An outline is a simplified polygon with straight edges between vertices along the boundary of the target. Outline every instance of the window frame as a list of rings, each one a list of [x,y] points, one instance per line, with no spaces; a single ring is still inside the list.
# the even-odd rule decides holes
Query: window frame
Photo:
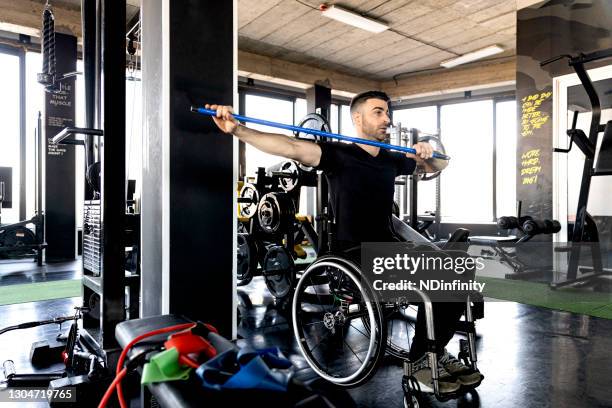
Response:
[[[489,223],[495,223],[499,215],[497,212],[497,104],[503,102],[512,101],[516,101],[516,92],[499,92],[495,93],[467,97],[467,95],[454,97],[431,101],[421,101],[412,103],[408,101],[394,102],[391,103],[391,113],[392,119],[394,111],[435,106],[437,111],[437,128],[441,130],[441,110],[443,106],[487,100],[491,100],[493,109],[492,113],[493,117],[492,126],[492,139],[493,143],[492,150],[492,201],[493,205],[492,214],[493,219]],[[440,200],[444,200],[444,195],[441,191]],[[459,220],[449,220],[449,222],[461,221]]]
[[[24,48],[16,47],[5,44],[0,44],[0,53],[18,57],[19,61],[19,150],[19,205],[18,216],[20,221],[26,219],[26,160],[26,81],[26,69],[25,52]]]

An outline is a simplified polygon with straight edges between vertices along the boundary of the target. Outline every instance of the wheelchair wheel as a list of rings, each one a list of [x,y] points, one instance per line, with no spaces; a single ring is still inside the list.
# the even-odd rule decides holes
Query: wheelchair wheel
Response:
[[[415,329],[416,319],[418,308],[416,305],[407,304],[400,302],[389,308],[385,308],[384,314],[385,318],[387,333],[387,353],[400,359],[407,359]]]
[[[310,367],[321,377],[339,386],[350,387],[362,384],[373,375],[384,352],[386,342],[383,316],[380,306],[370,285],[361,274],[359,268],[352,262],[340,257],[329,255],[320,258],[308,267],[297,284],[292,307],[292,315],[294,334],[300,350]]]
[[[387,345],[386,352],[390,355],[402,360],[408,359],[412,338],[414,335],[418,307],[415,305],[404,304],[402,301],[398,303],[386,303],[382,305],[383,318],[385,323]],[[363,321],[365,329],[369,331],[370,329],[368,321]]]

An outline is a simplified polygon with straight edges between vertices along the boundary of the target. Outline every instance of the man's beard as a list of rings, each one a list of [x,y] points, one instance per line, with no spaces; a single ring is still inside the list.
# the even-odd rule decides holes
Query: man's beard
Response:
[[[364,133],[370,138],[379,141],[384,141],[388,139],[388,135],[385,131],[385,133],[381,133],[382,129],[369,124],[364,124]]]

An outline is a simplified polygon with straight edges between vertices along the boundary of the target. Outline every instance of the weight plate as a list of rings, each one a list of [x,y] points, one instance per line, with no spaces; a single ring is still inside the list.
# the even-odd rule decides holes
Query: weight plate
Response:
[[[238,285],[241,286],[248,284],[252,279],[257,266],[257,249],[253,239],[248,233],[239,233],[237,236],[237,275]]]
[[[95,162],[87,168],[86,179],[90,186],[94,191],[99,193],[101,190],[101,162]]]
[[[264,259],[263,274],[266,285],[272,295],[276,298],[283,298],[290,294],[294,286],[296,278],[294,264],[292,257],[288,250],[282,246],[278,245],[273,245],[268,250]]]
[[[287,177],[283,177],[279,178],[279,186],[286,192],[290,192],[294,190],[299,185],[300,171],[296,162],[294,161],[286,161],[281,164],[279,171],[287,174]]]
[[[434,151],[444,154],[447,154],[444,146],[439,138],[435,136],[423,136],[418,138],[418,142],[425,142],[429,143],[432,147]],[[428,181],[434,179],[442,173],[440,171],[432,173],[426,174],[420,174],[419,181]]]
[[[317,130],[324,131],[329,133],[331,132],[331,128],[328,121],[321,115],[316,113],[312,113],[307,115],[299,122],[298,126],[304,128]],[[308,133],[301,131],[295,131],[294,134],[297,139],[317,141],[325,140],[326,138]]]
[[[247,202],[239,202],[238,207],[239,215],[242,217],[251,218],[256,214],[259,201],[259,193],[255,185],[246,182],[240,191],[239,196],[240,199],[251,199]]]
[[[259,225],[264,232],[271,234],[284,232],[283,230],[288,226],[293,219],[295,214],[294,204],[290,197],[285,193],[276,193],[272,192],[263,196],[260,201],[257,212]]]

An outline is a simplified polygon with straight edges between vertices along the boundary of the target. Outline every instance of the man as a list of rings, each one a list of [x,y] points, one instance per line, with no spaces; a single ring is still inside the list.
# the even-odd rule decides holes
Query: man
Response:
[[[388,242],[397,240],[390,226],[391,213],[396,177],[416,172],[429,173],[441,170],[446,167],[447,161],[432,159],[433,149],[428,143],[416,143],[413,147],[417,154],[393,152],[370,145],[340,143],[315,143],[278,134],[261,132],[241,126],[232,116],[232,108],[228,106],[206,105],[207,109],[217,110],[213,120],[220,129],[265,152],[299,161],[302,164],[322,170],[326,175],[329,186],[331,209],[335,219],[337,247],[341,250],[349,250],[359,246],[363,242]],[[440,393],[452,393],[458,391],[462,385],[472,385],[481,381],[481,375],[464,365],[446,351],[444,347],[454,335],[456,324],[460,319],[463,309],[455,303],[434,303],[434,316],[437,350],[440,360],[439,369]],[[389,98],[384,92],[370,91],[354,96],[349,109],[358,138],[378,141],[385,141],[390,123]],[[409,357],[412,362],[422,362],[426,353],[424,308],[420,307]],[[433,391],[430,368],[422,368],[414,374],[424,392]]]

